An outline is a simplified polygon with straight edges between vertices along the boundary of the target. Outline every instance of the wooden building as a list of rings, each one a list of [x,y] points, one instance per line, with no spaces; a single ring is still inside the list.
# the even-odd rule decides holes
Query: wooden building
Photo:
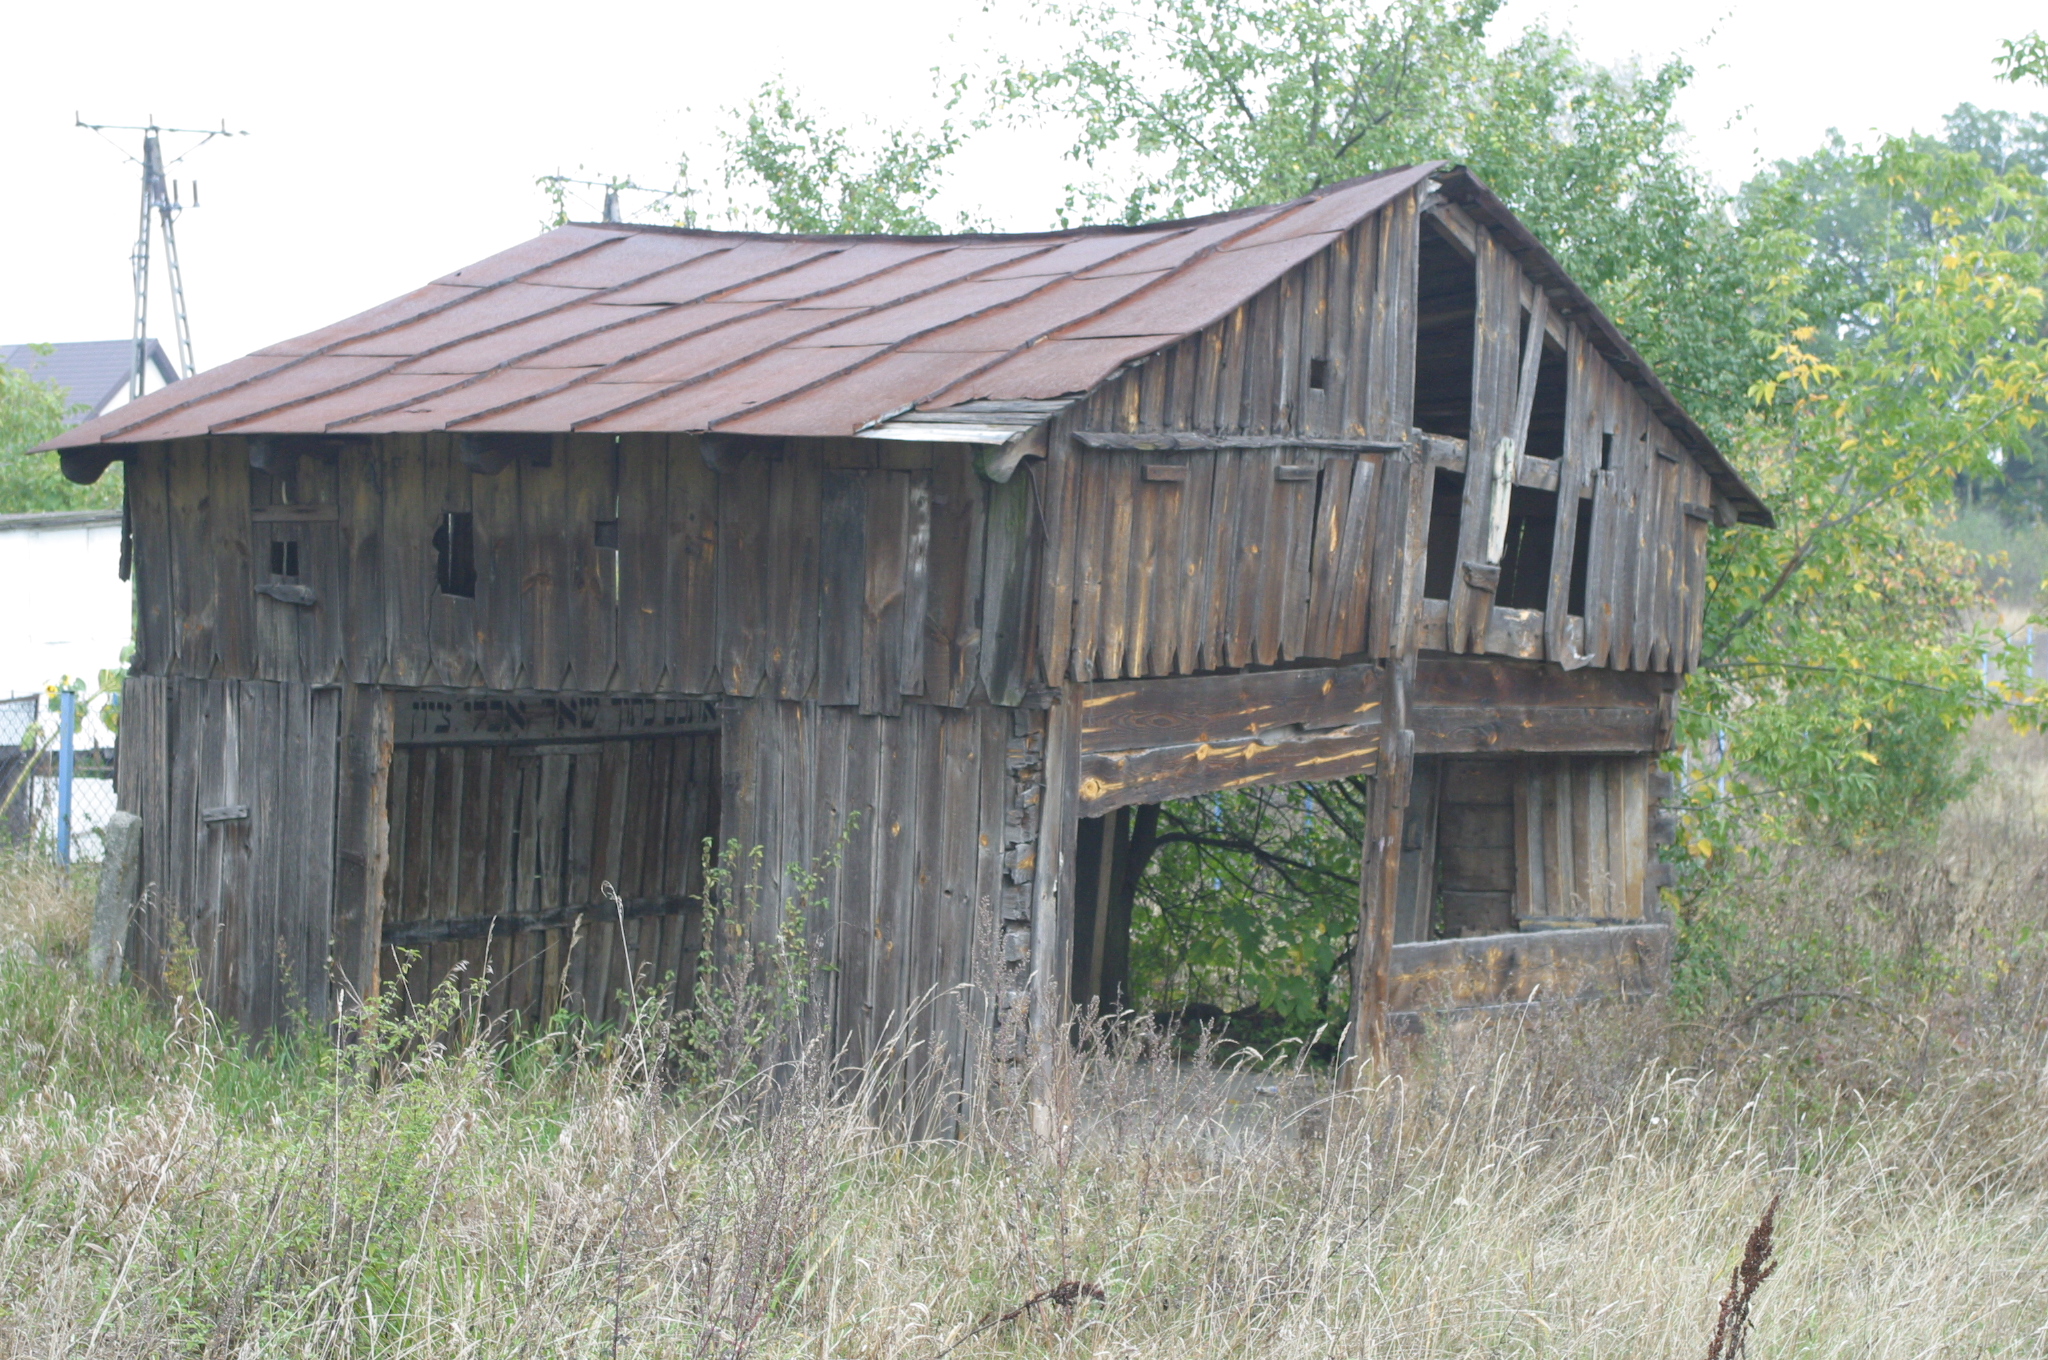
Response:
[[[123,459],[140,631],[122,730],[120,801],[144,819],[144,876],[157,890],[133,924],[128,963],[149,981],[184,947],[211,1003],[253,1030],[388,984],[401,948],[423,951],[407,986],[491,965],[494,1009],[608,1011],[629,966],[687,975],[701,946],[702,842],[763,848],[762,929],[791,898],[794,866],[828,863],[807,921],[836,1033],[859,1047],[925,993],[989,977],[1042,1017],[1098,988],[1121,925],[1100,911],[1128,808],[1260,783],[1374,776],[1356,993],[1370,1034],[1394,1011],[1655,984],[1665,952],[1652,839],[1676,690],[1698,653],[1709,525],[1769,524],[1768,512],[1620,335],[1483,183],[1435,164],[1341,184],[1295,202],[1181,222],[1010,236],[805,238],[599,224],[562,227],[358,316],[157,392],[54,441],[75,481]],[[607,880],[625,897],[625,925],[599,898]]]

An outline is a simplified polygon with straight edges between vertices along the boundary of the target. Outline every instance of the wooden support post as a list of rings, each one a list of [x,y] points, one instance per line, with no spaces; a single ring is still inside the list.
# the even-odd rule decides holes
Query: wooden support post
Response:
[[[1408,720],[1407,695],[1416,661],[1412,650],[1388,662],[1388,736],[1373,786],[1361,865],[1359,929],[1353,956],[1351,1020],[1351,1040],[1340,1077],[1340,1088],[1356,1087],[1368,1060],[1377,1070],[1385,1071],[1389,977],[1399,885],[1402,833],[1412,778],[1414,735]]]
[[[384,880],[388,859],[389,783],[394,747],[394,718],[389,694],[378,688],[351,685],[344,696],[336,825],[337,848],[331,951],[332,984],[342,990],[340,1001],[344,1012],[351,1003],[367,999],[377,992],[384,905]]]

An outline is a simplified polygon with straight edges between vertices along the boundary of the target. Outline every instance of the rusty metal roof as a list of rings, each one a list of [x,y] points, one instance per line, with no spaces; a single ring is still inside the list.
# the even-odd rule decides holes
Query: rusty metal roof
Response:
[[[357,316],[221,366],[64,433],[53,449],[218,434],[333,434],[432,431],[728,432],[787,436],[846,436],[907,410],[951,407],[980,398],[1031,400],[1081,394],[1127,362],[1165,347],[1222,316],[1431,172],[1420,166],[1344,183],[1290,203],[1177,222],[1018,235],[927,237],[783,236],[604,224],[563,226]]]
[[[921,237],[772,235],[611,224],[562,226],[348,319],[205,372],[70,429],[44,447],[70,450],[214,434],[364,434],[439,431],[725,432],[777,436],[849,436],[910,413],[1072,397],[1092,389],[1125,364],[1165,348],[1226,315],[1361,220],[1444,168],[1435,162],[1333,185],[1292,202],[1173,222],[1028,234]],[[1596,341],[1653,400],[1737,503],[1769,514],[1598,311],[1502,208],[1497,215],[1546,285],[1565,288],[1593,321]],[[1448,175],[1471,201],[1477,182],[1453,169]]]

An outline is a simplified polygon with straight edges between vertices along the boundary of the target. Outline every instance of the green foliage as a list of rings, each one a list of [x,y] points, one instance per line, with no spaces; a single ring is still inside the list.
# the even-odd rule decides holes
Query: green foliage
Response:
[[[1742,390],[1762,375],[1763,351],[1755,344],[1743,248],[1716,196],[1687,159],[1671,106],[1692,72],[1675,60],[1648,73],[1604,67],[1585,58],[1568,37],[1532,27],[1496,55],[1483,40],[1498,5],[1420,0],[1262,5],[1233,0],[1101,0],[1045,7],[1050,20],[1070,24],[1076,41],[1062,62],[1046,69],[1011,67],[995,85],[994,96],[1020,120],[1063,114],[1080,128],[1070,155],[1097,174],[1070,190],[1067,216],[1144,218],[1284,200],[1344,179],[1433,158],[1466,163],[1495,189],[1633,338],[1666,381],[1710,429],[1731,430],[1743,416]]]
[[[1897,140],[1847,159],[1868,190],[1915,202],[1927,213],[1928,235],[1904,239],[1872,264],[1867,298],[1847,314],[1828,358],[1817,352],[1807,254],[1788,249],[1770,290],[1790,330],[1773,355],[1779,371],[1750,389],[1759,411],[1744,441],[1746,470],[1781,520],[1777,534],[1718,533],[1712,553],[1702,669],[1687,688],[1680,738],[1697,743],[1725,732],[1738,794],[1719,816],[1739,815],[1746,827],[1823,825],[1843,834],[1892,833],[1926,820],[1967,782],[1954,757],[1960,732],[1977,715],[2015,700],[2030,707],[2019,652],[1965,626],[1980,597],[1970,556],[1938,538],[1958,477],[1994,473],[1997,457],[2040,425],[2048,386],[2048,344],[2042,326],[2048,259],[2042,248],[2042,182],[2022,167],[1999,174],[1973,155]],[[1987,651],[1998,658],[1993,679],[1978,670]],[[1715,840],[1702,833],[1694,844],[1710,854]]]
[[[781,82],[771,80],[746,106],[742,129],[723,132],[725,184],[741,214],[753,216],[770,229],[793,232],[873,234],[933,234],[943,230],[926,212],[939,187],[943,163],[956,151],[962,139],[949,122],[932,136],[895,127],[884,132],[878,145],[859,147],[846,128],[822,126]]]
[[[2032,82],[2048,85],[2048,39],[2037,31],[2018,39],[2008,39],[2003,42],[2001,55],[1996,59],[2002,79],[2012,83]]]
[[[26,451],[58,434],[67,426],[70,413],[62,389],[36,379],[12,365],[0,364],[0,514],[116,507],[121,503],[121,481],[118,466],[91,486],[79,486],[64,479],[54,454],[31,454]]]
[[[1141,883],[1132,922],[1131,991],[1147,1005],[1173,1011],[1195,1003],[1262,1014],[1289,1034],[1306,1035],[1325,1025],[1342,1025],[1348,1000],[1348,970],[1358,917],[1358,876],[1368,780],[1268,787],[1168,804],[1162,810],[1157,852]]]

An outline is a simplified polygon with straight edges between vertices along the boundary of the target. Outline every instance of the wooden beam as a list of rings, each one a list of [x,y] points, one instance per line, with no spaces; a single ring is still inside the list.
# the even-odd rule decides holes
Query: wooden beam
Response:
[[[1078,816],[1099,816],[1118,807],[1166,801],[1267,784],[1328,780],[1373,772],[1378,767],[1382,735],[1377,722],[1323,732],[1269,732],[1263,737],[1224,743],[1202,742],[1090,754],[1081,757]]]
[[[1379,701],[1379,669],[1368,664],[1188,678],[1096,683],[1081,686],[1079,747],[1083,754],[1189,744],[1235,742],[1283,728],[1331,729],[1373,720]]]
[[[1412,781],[1415,745],[1408,700],[1417,661],[1412,651],[1391,661],[1388,673],[1388,715],[1391,721],[1389,748],[1373,782],[1361,863],[1358,932],[1353,953],[1351,1031],[1347,1060],[1340,1071],[1340,1089],[1354,1086],[1363,1075],[1361,1059],[1369,1060],[1378,1072],[1386,1072],[1390,973],[1398,901],[1402,834]]]
[[[1108,451],[1135,451],[1152,452],[1241,450],[1287,448],[1311,449],[1355,453],[1394,453],[1403,447],[1402,443],[1376,440],[1277,435],[1217,435],[1177,432],[1135,433],[1076,431],[1070,437],[1083,447]]]

